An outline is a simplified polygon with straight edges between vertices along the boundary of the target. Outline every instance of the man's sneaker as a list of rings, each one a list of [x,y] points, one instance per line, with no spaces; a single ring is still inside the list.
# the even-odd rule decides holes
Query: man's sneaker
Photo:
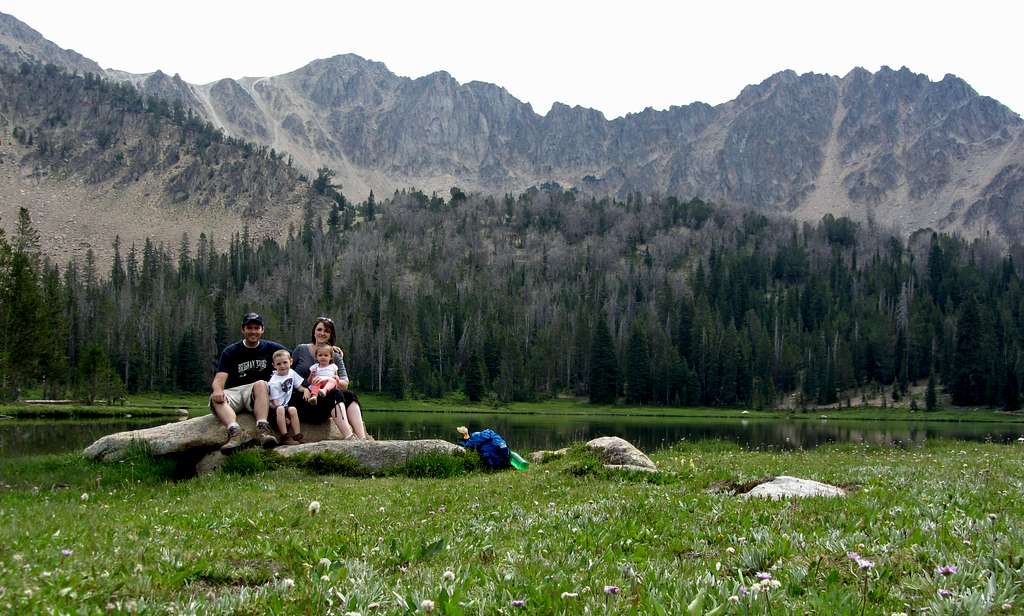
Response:
[[[267,449],[275,447],[279,444],[278,439],[274,436],[268,423],[264,422],[257,422],[257,439],[262,447]]]
[[[290,434],[283,437],[280,444],[283,446],[297,445],[300,442]]]
[[[228,440],[220,449],[221,453],[225,455],[229,455],[233,453],[239,448],[243,446],[246,442],[244,435],[240,427],[236,426],[233,426],[228,429]]]

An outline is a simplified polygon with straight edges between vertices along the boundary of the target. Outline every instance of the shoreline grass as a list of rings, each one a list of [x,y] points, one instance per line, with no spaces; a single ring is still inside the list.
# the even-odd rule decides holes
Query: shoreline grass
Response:
[[[174,481],[161,466],[142,455],[120,464],[96,464],[73,454],[0,461],[0,610],[12,613],[113,611],[147,613],[412,613],[429,600],[437,613],[494,614],[681,614],[703,592],[705,612],[736,614],[803,613],[855,614],[930,613],[1020,613],[1024,600],[1024,446],[934,440],[910,450],[847,444],[800,451],[750,450],[722,440],[680,444],[651,455],[662,471],[658,482],[616,473],[594,473],[591,462],[569,459],[534,465],[526,472],[472,473],[451,479],[393,477],[363,478],[316,474],[293,467]],[[783,473],[856,488],[845,498],[770,502],[708,492],[716,482],[741,483]],[[755,592],[758,573],[770,576]]]

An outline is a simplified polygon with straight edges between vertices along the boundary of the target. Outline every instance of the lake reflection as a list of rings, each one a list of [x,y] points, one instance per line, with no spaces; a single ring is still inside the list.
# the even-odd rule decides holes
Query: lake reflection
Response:
[[[620,436],[645,451],[652,451],[685,440],[719,439],[733,441],[749,447],[792,449],[812,448],[825,443],[847,442],[894,446],[918,445],[929,439],[939,438],[977,441],[1010,442],[1024,434],[1024,424],[930,422],[841,421],[814,419],[719,419],[652,417],[648,416],[616,417],[555,416],[534,414],[419,413],[368,411],[364,416],[374,436],[379,439],[441,438],[454,441],[456,426],[465,425],[474,430],[490,427],[502,434],[514,449],[528,451],[556,448],[602,436]]]
[[[77,420],[55,419],[17,420],[0,420],[0,457],[8,457],[56,453],[83,449],[102,436],[123,431],[143,429],[176,421],[177,417],[150,417],[141,419],[99,419]]]
[[[620,436],[645,451],[652,451],[685,440],[719,439],[733,441],[748,447],[787,449],[812,448],[825,443],[866,443],[885,446],[911,446],[936,438],[1000,442],[1014,441],[1024,433],[1024,424],[945,422],[852,421],[812,419],[716,419],[633,416],[603,416],[444,412],[439,413],[381,411],[367,410],[364,416],[371,432],[378,440],[436,438],[455,441],[457,425],[467,425],[472,431],[490,426],[505,437],[513,449],[524,452],[545,449],[555,449],[601,436]],[[123,419],[0,421],[0,458],[81,450],[103,435],[129,430],[135,430],[176,421],[174,417]]]

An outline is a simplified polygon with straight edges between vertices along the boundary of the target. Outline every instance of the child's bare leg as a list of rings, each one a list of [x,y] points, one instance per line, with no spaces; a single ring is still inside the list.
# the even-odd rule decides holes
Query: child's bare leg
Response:
[[[292,406],[287,409],[293,434],[297,435],[301,433],[299,417],[298,416],[298,411],[296,407]]]
[[[276,423],[279,433],[283,435],[288,435],[287,426],[285,415],[286,410],[285,406],[281,405],[276,407],[275,416],[276,414]]]

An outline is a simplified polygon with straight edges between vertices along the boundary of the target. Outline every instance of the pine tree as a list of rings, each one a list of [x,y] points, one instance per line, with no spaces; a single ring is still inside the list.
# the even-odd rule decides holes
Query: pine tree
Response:
[[[651,365],[646,335],[643,324],[638,320],[632,326],[626,354],[625,379],[626,401],[631,404],[647,404],[651,398]]]
[[[7,346],[10,394],[14,397],[20,396],[20,388],[32,382],[39,375],[42,364],[41,349],[39,342],[47,333],[43,331],[46,325],[41,321],[43,304],[36,271],[33,267],[31,257],[20,250],[15,250],[11,261],[8,321],[5,326],[9,337]]]
[[[937,409],[938,403],[938,399],[936,377],[934,369],[930,370],[927,384],[925,400],[925,407],[927,411],[933,411]]]
[[[976,300],[973,296],[968,298],[957,321],[956,341],[953,360],[954,364],[954,372],[952,385],[950,389],[953,404],[958,406],[977,405],[984,404],[986,391],[985,360],[980,341],[980,329],[981,321]]]
[[[228,329],[226,320],[225,303],[224,293],[217,293],[214,303],[214,340],[218,356],[229,344]]]
[[[591,346],[591,366],[589,382],[590,402],[596,404],[614,404],[616,400],[619,377],[618,362],[612,338],[605,319],[598,317],[593,340]]]
[[[120,250],[120,238],[117,234],[112,245],[114,253],[111,271],[110,280],[115,292],[120,291],[124,286],[126,279],[126,275]]]
[[[110,366],[109,359],[102,349],[98,344],[91,344],[83,350],[77,369],[77,385],[78,397],[85,403],[91,405],[98,399],[102,398],[114,388],[112,381],[116,376]]]
[[[200,357],[195,332],[189,328],[181,337],[176,351],[175,362],[176,367],[175,384],[180,391],[191,392],[202,392],[208,388],[204,378],[203,363]]]
[[[1007,411],[1016,411],[1021,408],[1020,391],[1020,387],[1015,366],[1012,362],[1007,362],[1002,395],[1003,401],[1003,409]]]
[[[367,222],[372,222],[375,220],[377,213],[377,206],[373,191],[371,190],[364,207],[364,217]]]
[[[404,399],[406,395],[406,380],[405,373],[401,364],[398,352],[394,349],[389,349],[387,367],[384,374],[384,391],[389,394],[393,399],[398,400]]]
[[[679,303],[678,316],[675,332],[675,344],[680,357],[689,362],[693,360],[692,339],[694,312],[693,307],[688,299],[682,298]]]
[[[25,207],[20,207],[18,213],[15,231],[13,238],[13,248],[15,252],[21,253],[27,257],[30,261],[30,265],[34,270],[38,271],[40,252],[40,236],[38,231],[34,228],[29,211]]]
[[[465,374],[465,392],[468,399],[473,402],[479,402],[482,398],[483,381],[483,376],[481,368],[481,361],[478,354],[474,353],[468,358]]]

